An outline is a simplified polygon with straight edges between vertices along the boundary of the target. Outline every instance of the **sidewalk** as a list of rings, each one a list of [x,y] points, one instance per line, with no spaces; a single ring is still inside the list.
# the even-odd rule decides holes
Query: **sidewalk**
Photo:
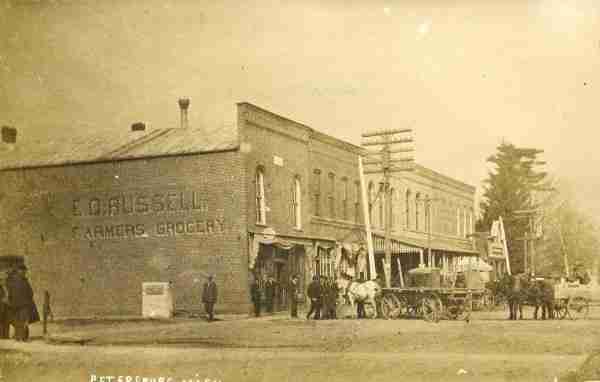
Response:
[[[78,318],[62,319],[48,324],[48,334],[43,336],[41,322],[31,326],[31,338],[43,338],[48,344],[74,344],[83,345],[87,344],[100,345],[120,344],[124,345],[167,344],[175,344],[179,343],[215,345],[226,346],[224,342],[231,333],[227,328],[233,329],[229,323],[238,322],[234,327],[245,326],[241,321],[251,323],[288,319],[287,311],[257,318],[244,314],[229,314],[217,315],[215,321],[207,322],[204,317],[194,318],[180,317],[169,319],[155,319],[136,317],[91,318],[87,319]]]

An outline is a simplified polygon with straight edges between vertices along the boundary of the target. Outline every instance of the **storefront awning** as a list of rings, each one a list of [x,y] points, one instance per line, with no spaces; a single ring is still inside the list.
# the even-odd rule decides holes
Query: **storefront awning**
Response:
[[[392,236],[391,241],[391,250],[392,254],[406,254],[419,253],[420,250],[426,250],[429,248],[427,240],[421,240],[412,238]],[[474,256],[479,255],[479,252],[475,250],[448,243],[441,242],[435,239],[431,239],[431,249],[437,251],[441,251],[460,256]],[[384,243],[385,239],[384,236],[378,233],[373,233],[374,253],[383,253],[385,250]]]

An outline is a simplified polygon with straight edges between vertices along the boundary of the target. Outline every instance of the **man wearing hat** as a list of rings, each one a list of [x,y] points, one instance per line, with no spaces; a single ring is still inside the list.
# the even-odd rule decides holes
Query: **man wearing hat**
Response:
[[[214,305],[217,300],[217,288],[216,284],[213,279],[214,275],[208,275],[208,281],[204,285],[202,297],[202,302],[204,303],[208,321],[213,321],[214,317],[214,311],[213,313]]]
[[[27,341],[29,337],[29,331],[28,324],[39,321],[39,315],[33,299],[33,290],[26,276],[27,267],[23,264],[19,264],[11,273],[7,279],[6,283],[8,294],[8,298],[9,306],[12,312],[13,324],[15,328],[15,339],[18,341]]]

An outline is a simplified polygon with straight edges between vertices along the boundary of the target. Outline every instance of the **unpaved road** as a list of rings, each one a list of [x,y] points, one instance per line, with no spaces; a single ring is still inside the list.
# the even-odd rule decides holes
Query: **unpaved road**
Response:
[[[144,337],[205,339],[195,345],[143,346],[64,346],[48,345],[40,341],[24,344],[5,341],[0,344],[5,351],[0,359],[3,381],[93,381],[93,376],[136,376],[149,378],[170,377],[172,382],[216,380],[225,381],[450,381],[550,381],[582,363],[588,353],[600,346],[600,321],[596,317],[578,321],[535,321],[531,320],[511,322],[503,320],[504,313],[478,314],[471,323],[442,321],[436,325],[415,320],[385,321],[381,320],[292,321],[280,317],[272,319],[174,325],[140,331]],[[135,339],[135,331],[123,330],[122,338]]]

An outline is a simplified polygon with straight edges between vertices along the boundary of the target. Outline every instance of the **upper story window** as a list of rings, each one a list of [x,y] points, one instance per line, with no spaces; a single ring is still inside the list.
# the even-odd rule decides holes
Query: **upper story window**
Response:
[[[321,170],[317,169],[315,169],[313,173],[313,177],[314,191],[313,199],[314,203],[314,215],[317,216],[321,216],[320,202],[321,188]]]
[[[378,206],[378,210],[379,226],[380,228],[384,228],[384,205],[386,194],[380,191],[378,194],[377,200]]]
[[[406,191],[405,200],[405,204],[406,224],[406,229],[409,230],[410,228],[410,220],[411,222],[410,216],[411,210],[410,205],[411,191],[409,190]]]
[[[420,211],[421,197],[420,193],[417,193],[415,197],[415,230],[419,231],[420,229]]]
[[[333,219],[337,218],[336,217],[335,198],[335,174],[331,173],[330,172],[328,176],[329,180],[329,217]]]
[[[395,224],[394,209],[394,199],[395,191],[393,187],[390,191],[390,214],[389,219],[390,223],[390,227],[393,229]]]
[[[342,216],[343,220],[348,220],[348,201],[349,195],[348,184],[348,180],[345,176],[343,179],[342,177]]]
[[[264,175],[264,170],[259,167],[256,172],[256,181],[255,179],[256,187],[256,224],[266,224],[266,203],[265,198]]]
[[[457,236],[461,236],[461,231],[460,233],[461,227],[461,214],[460,207],[457,207],[456,212],[456,234]]]
[[[297,229],[301,229],[302,227],[301,190],[301,184],[300,179],[297,175],[294,179],[292,194],[292,205],[294,221],[294,227]]]
[[[431,226],[430,228],[431,222],[431,203],[430,199],[428,195],[425,195],[424,202],[424,226],[425,232],[430,232]]]
[[[370,181],[368,187],[368,196],[367,194],[368,200],[368,206],[369,222],[372,226],[373,222],[373,217],[372,210],[373,212],[374,192],[374,185],[372,181]]]
[[[354,208],[355,206],[354,213],[354,219],[355,223],[359,223],[360,219],[360,208],[361,190],[361,186],[359,181],[355,181],[355,195]]]

